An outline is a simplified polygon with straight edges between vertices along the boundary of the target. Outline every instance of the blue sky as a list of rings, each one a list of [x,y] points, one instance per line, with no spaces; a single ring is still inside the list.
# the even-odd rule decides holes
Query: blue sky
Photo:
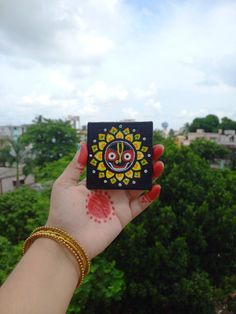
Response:
[[[177,129],[187,122],[191,122],[194,118],[212,113],[220,117],[227,116],[236,120],[236,4],[235,0],[215,1],[190,1],[172,0],[166,1],[104,0],[50,0],[22,0],[20,6],[15,0],[0,0],[0,125],[29,123],[39,114],[52,118],[65,118],[69,115],[80,115],[82,124],[92,121],[108,121],[128,119],[145,120],[153,120],[156,128],[160,128],[163,121],[168,121],[171,128]]]

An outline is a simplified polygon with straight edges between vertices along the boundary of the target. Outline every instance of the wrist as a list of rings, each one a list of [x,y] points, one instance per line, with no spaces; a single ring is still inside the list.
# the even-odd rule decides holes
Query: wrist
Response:
[[[80,272],[77,261],[76,260],[72,253],[65,247],[61,244],[49,238],[38,238],[32,243],[31,247],[33,247],[36,249],[40,250],[44,254],[49,254],[53,260],[57,263],[63,264],[63,266],[71,272],[77,280],[80,276]]]

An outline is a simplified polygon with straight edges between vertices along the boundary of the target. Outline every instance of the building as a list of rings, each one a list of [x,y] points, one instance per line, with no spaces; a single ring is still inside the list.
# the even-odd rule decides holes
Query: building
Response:
[[[234,130],[225,130],[224,132],[220,129],[219,128],[218,133],[214,133],[206,132],[202,129],[197,129],[197,131],[195,132],[189,132],[186,137],[180,137],[178,138],[180,142],[184,145],[190,145],[194,140],[199,139],[204,139],[215,142],[217,144],[230,149],[236,149],[236,131]]]
[[[26,131],[27,127],[27,125],[14,126],[10,125],[5,125],[7,126],[0,126],[0,139],[2,139],[7,138],[15,141],[20,136]]]
[[[8,192],[14,190],[16,186],[16,168],[14,168],[0,167],[0,195],[6,192]],[[33,184],[35,181],[34,176],[30,174],[31,175],[26,176],[22,175],[22,169],[20,169],[20,184],[24,184],[29,185]]]

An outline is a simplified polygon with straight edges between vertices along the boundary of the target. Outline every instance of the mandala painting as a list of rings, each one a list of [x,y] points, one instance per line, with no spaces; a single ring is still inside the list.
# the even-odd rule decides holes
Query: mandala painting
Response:
[[[125,122],[123,123],[99,122],[97,123],[88,123],[88,154],[87,177],[87,187],[90,189],[150,189],[152,184],[152,139],[153,127],[152,122]]]

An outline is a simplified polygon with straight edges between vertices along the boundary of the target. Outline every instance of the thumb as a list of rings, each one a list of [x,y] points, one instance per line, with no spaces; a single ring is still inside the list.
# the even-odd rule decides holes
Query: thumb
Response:
[[[80,143],[80,149],[75,155],[73,159],[69,164],[61,175],[57,180],[58,182],[63,183],[68,183],[73,185],[77,185],[77,181],[78,181],[86,165],[87,161],[88,152],[87,148],[87,144],[85,142],[81,142],[83,143]]]

